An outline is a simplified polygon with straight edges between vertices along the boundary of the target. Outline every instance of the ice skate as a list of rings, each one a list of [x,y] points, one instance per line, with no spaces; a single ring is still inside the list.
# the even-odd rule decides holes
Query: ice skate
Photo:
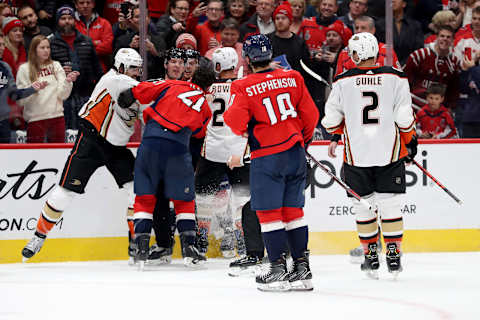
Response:
[[[364,261],[361,265],[361,270],[365,272],[368,277],[374,279],[378,280],[379,278],[378,272],[379,266],[379,261],[377,251],[377,244],[375,243],[372,243],[368,244],[368,251],[369,252],[365,253],[365,257]]]
[[[197,248],[193,245],[189,245],[185,247],[184,247],[182,251],[184,260],[184,265],[187,267],[197,267],[202,265],[205,263],[206,259],[203,255],[201,255]]]
[[[290,290],[289,275],[287,269],[286,261],[284,256],[279,259],[269,264],[268,269],[256,276],[257,289],[261,291],[272,292],[284,292]]]
[[[309,251],[305,251],[304,256],[293,261],[293,270],[289,273],[289,277],[288,277],[292,292],[293,291],[309,291],[313,290],[313,285],[311,280],[312,278],[312,274],[309,265]]]
[[[139,267],[139,271],[143,271],[145,267],[145,264],[148,258],[149,252],[149,250],[150,234],[137,234],[136,237],[136,242],[138,249],[137,248],[136,260],[138,263]]]
[[[25,262],[27,261],[40,251],[43,245],[47,235],[43,235],[37,232],[36,231],[33,237],[23,249],[22,252],[22,257],[23,255],[22,261]]]
[[[161,247],[156,244],[155,244],[150,247],[148,258],[146,262],[147,265],[161,265],[170,264],[172,261],[172,256],[173,250],[174,249],[170,248]]]
[[[386,261],[387,267],[389,272],[393,274],[395,280],[398,276],[398,275],[403,269],[401,265],[401,254],[397,247],[398,246],[394,243],[390,243],[386,245]]]
[[[254,275],[256,271],[262,262],[260,258],[255,256],[250,255],[246,255],[231,262],[229,266],[228,275],[234,277],[246,275]]]
[[[137,244],[136,244],[134,239],[131,238],[130,233],[129,234],[129,240],[128,253],[129,259],[128,264],[130,265],[134,265],[136,262],[137,248],[138,250]]]
[[[364,255],[363,246],[361,245],[349,251],[350,261],[350,262],[354,264],[362,264],[364,261]],[[379,255],[382,251],[382,243],[380,239],[377,242],[377,252]]]

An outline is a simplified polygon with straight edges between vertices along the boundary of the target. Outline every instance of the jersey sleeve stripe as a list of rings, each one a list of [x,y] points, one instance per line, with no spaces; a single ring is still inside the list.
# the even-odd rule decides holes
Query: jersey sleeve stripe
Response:
[[[398,127],[400,130],[400,132],[410,132],[413,128],[414,130],[415,124],[415,118],[408,127],[402,127],[398,126]]]
[[[399,160],[400,153],[401,147],[401,141],[398,127],[396,127],[395,130],[395,139],[394,144],[392,150],[391,162],[395,162],[395,161]]]

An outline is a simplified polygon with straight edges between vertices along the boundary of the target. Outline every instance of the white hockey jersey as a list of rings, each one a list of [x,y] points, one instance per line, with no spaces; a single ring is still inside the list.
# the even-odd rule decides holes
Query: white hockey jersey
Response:
[[[125,146],[134,132],[134,124],[140,115],[140,106],[136,103],[129,108],[123,109],[118,106],[117,102],[119,94],[123,91],[136,86],[139,82],[128,76],[111,69],[101,78],[95,87],[90,98],[82,107],[79,112],[79,116],[87,120],[93,124],[101,136],[105,138],[110,143],[117,146]]]
[[[210,86],[209,93],[211,95],[211,99],[209,99],[209,103],[212,113],[212,118],[207,127],[207,131],[202,149],[201,155],[208,160],[225,164],[231,155],[247,156],[248,149],[247,146],[247,138],[235,135],[227,125],[223,122],[223,114],[229,107],[231,80],[216,80],[218,81]]]
[[[405,137],[414,133],[415,122],[408,80],[402,71],[391,67],[377,67],[373,68],[352,69],[341,74],[334,81],[332,90],[325,106],[325,117],[320,121],[329,133],[343,133],[345,146],[344,158],[346,163],[360,167],[385,166],[407,155],[405,144],[409,142],[410,137],[404,142]]]

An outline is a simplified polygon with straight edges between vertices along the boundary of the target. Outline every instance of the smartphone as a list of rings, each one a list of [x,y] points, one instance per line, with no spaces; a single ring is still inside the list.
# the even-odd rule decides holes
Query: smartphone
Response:
[[[465,51],[464,53],[466,57],[470,60],[472,59],[472,49],[471,47],[467,47],[466,46]]]

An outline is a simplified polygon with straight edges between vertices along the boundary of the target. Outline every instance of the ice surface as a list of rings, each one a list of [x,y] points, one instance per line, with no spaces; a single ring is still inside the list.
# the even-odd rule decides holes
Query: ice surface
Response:
[[[383,319],[387,320],[440,319],[480,319],[480,282],[478,274],[480,263],[480,252],[462,253],[404,254],[404,270],[395,282],[383,262],[380,271],[380,280],[367,279],[358,265],[350,264],[348,256],[342,255],[311,256],[315,290],[311,292],[266,293],[258,291],[252,277],[231,278],[227,274],[228,260],[210,259],[203,270],[191,270],[184,267],[181,260],[174,260],[170,266],[152,267],[143,272],[139,272],[125,261],[58,263],[36,263],[0,265],[0,319],[14,320],[19,319],[65,320],[76,319],[160,319],[289,319]]]

